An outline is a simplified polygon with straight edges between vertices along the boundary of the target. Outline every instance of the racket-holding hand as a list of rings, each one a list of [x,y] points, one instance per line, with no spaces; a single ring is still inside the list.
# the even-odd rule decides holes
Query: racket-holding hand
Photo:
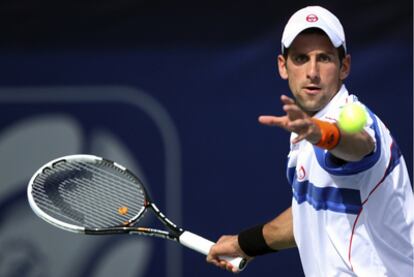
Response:
[[[220,259],[220,256],[239,257],[245,258],[247,262],[253,259],[253,258],[246,255],[241,249],[238,243],[238,239],[237,235],[226,235],[219,238],[218,242],[212,246],[206,258],[207,262],[211,263],[223,269],[225,269],[234,273],[239,273],[238,269],[234,267],[227,261]]]
[[[320,140],[321,136],[321,132],[314,122],[312,122],[311,117],[297,105],[293,99],[285,95],[281,95],[281,100],[283,104],[283,109],[287,114],[283,116],[276,116],[264,115],[259,117],[259,122],[265,125],[271,126],[275,126],[280,127],[290,132],[293,132],[297,134],[297,137],[291,143],[297,143],[304,139],[305,139],[312,143],[316,143]]]

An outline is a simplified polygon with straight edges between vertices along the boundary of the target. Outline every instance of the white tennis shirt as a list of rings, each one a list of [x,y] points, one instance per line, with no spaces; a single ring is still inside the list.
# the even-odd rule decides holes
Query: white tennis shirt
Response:
[[[378,117],[368,110],[369,116],[365,129],[374,139],[376,146],[374,152],[360,161],[339,164],[327,150],[317,147],[306,141],[291,145],[291,150],[288,157],[287,174],[293,193],[292,208],[294,224],[294,236],[298,247],[303,268],[306,276],[324,277],[345,276],[379,276],[414,277],[414,198],[406,166],[398,146],[385,126]],[[326,107],[313,117],[333,122],[338,118],[340,107],[347,103],[358,101],[356,97],[350,94],[343,85],[340,90]],[[292,133],[291,139],[297,135]]]

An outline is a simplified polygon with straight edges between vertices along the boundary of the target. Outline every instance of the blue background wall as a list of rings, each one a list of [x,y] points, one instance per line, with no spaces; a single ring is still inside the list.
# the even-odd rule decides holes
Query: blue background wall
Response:
[[[262,114],[281,114],[280,93],[289,93],[286,82],[279,78],[275,64],[284,24],[295,10],[309,4],[320,4],[333,11],[341,20],[346,31],[348,49],[352,56],[352,72],[346,83],[347,87],[380,116],[392,132],[404,154],[412,177],[413,101],[412,1],[298,1],[283,4],[273,1],[230,1],[201,3],[180,1],[107,1],[36,1],[7,1],[3,4],[0,32],[0,168],[11,168],[3,172],[0,202],[0,270],[6,276],[54,276],[68,276],[69,267],[79,276],[103,276],[106,267],[116,271],[138,262],[146,252],[149,260],[130,271],[130,276],[227,276],[230,274],[205,263],[202,256],[169,242],[147,239],[118,264],[112,265],[110,255],[116,245],[143,239],[113,237],[100,239],[90,247],[84,239],[49,226],[42,226],[31,232],[30,225],[22,227],[27,231],[13,235],[6,225],[16,223],[16,208],[27,222],[39,222],[26,205],[25,188],[31,173],[50,158],[74,152],[97,153],[111,159],[119,158],[144,175],[154,197],[166,214],[192,231],[214,240],[223,234],[237,233],[243,228],[271,219],[290,205],[291,193],[285,178],[285,158],[288,152],[288,134],[282,130],[260,126],[256,118]],[[258,258],[243,272],[242,276],[303,276],[296,248]],[[159,127],[146,111],[141,93],[156,102],[168,118],[164,123],[172,128],[169,134],[178,142],[174,150],[168,150]],[[81,261],[61,255],[66,251],[64,240],[86,242],[75,253],[89,253]],[[76,131],[73,140],[67,134],[44,145],[40,140],[54,134],[65,124]],[[38,137],[26,136],[39,118],[48,118],[44,123],[50,127]],[[41,246],[45,232],[63,245],[53,245],[57,250]],[[166,204],[172,192],[179,203]],[[7,259],[10,244],[18,251]],[[179,265],[168,265],[171,254],[181,258],[172,260]],[[27,238],[24,245],[16,242],[18,237]],[[69,141],[79,141],[72,147],[68,146]],[[109,139],[100,130],[117,139]],[[168,158],[169,151],[173,151],[173,158]],[[19,126],[23,134],[14,131]],[[13,139],[21,134],[25,139]],[[43,269],[35,266],[37,260]],[[24,163],[24,171],[18,169]]]

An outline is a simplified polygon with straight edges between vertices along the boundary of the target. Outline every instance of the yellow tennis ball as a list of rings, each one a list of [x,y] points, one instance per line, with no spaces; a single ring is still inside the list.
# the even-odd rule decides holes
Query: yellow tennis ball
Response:
[[[340,112],[339,117],[338,124],[341,130],[348,133],[356,133],[362,130],[365,125],[367,121],[367,113],[365,109],[361,104],[355,103],[351,103],[344,106]]]

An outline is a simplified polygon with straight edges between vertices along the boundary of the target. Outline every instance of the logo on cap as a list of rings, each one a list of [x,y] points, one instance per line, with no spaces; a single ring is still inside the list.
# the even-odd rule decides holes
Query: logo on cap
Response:
[[[314,14],[310,14],[306,17],[306,21],[309,22],[314,22],[318,21],[318,17]]]

